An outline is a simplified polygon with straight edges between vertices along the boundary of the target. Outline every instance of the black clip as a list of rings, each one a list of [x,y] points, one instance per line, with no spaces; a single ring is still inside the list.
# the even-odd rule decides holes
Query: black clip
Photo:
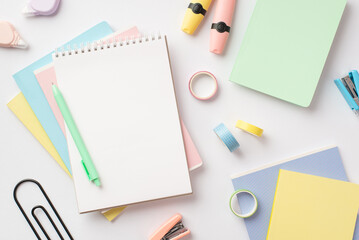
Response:
[[[27,222],[38,239],[41,240],[41,238],[31,222],[29,218],[25,212],[17,198],[17,191],[20,185],[26,182],[30,182],[36,184],[39,188],[46,199],[51,208],[55,214],[57,218],[66,232],[69,238],[72,240],[74,239],[67,228],[57,211],[56,209],[47,195],[45,191],[39,182],[33,179],[24,179],[17,184],[14,189],[13,194],[14,199],[17,205]],[[41,209],[45,214],[54,228],[61,240],[64,240],[64,238],[46,209],[42,206],[41,205],[37,205],[32,208],[31,213],[33,217],[48,240],[50,238],[43,226],[35,214],[36,209]]]
[[[228,32],[229,34],[230,30],[230,26],[226,25],[227,24],[223,22],[219,22],[217,23],[213,23],[211,27],[211,29],[215,29],[220,33]]]
[[[202,4],[198,3],[190,3],[188,7],[188,8],[192,9],[193,13],[198,14],[202,14],[204,17],[207,11],[203,8]]]

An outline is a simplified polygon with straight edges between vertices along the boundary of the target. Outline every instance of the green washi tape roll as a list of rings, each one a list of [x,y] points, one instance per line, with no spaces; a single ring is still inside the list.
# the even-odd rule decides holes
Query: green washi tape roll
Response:
[[[231,195],[229,203],[231,211],[237,216],[241,218],[248,218],[252,216],[257,210],[258,206],[258,201],[256,197],[251,191],[243,189],[241,189],[236,191]],[[241,193],[246,193],[252,196],[254,200],[255,203],[253,208],[249,213],[245,214],[239,213],[234,210],[233,205],[233,200],[234,196],[238,196],[236,195]]]

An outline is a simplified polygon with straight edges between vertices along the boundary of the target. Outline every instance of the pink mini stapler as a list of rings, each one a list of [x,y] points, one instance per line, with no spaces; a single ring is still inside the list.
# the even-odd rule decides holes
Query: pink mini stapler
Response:
[[[184,226],[182,222],[182,216],[179,214],[175,214],[174,216],[167,221],[159,228],[153,233],[149,239],[150,240],[176,240],[180,239],[189,234],[190,234],[190,230],[184,227]]]
[[[217,3],[213,21],[211,28],[210,39],[210,51],[217,54],[221,54],[225,47],[227,39],[228,39],[234,11],[236,0],[218,0]]]

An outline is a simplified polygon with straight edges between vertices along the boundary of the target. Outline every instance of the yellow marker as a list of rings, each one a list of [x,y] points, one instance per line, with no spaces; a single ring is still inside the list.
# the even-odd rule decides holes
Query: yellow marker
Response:
[[[263,132],[263,129],[260,128],[248,123],[241,120],[238,120],[236,124],[236,128],[238,128],[243,130],[254,135],[258,136],[258,137],[262,136]]]
[[[192,0],[187,9],[186,12],[182,25],[181,30],[189,34],[193,34],[204,17],[212,1],[213,0]]]

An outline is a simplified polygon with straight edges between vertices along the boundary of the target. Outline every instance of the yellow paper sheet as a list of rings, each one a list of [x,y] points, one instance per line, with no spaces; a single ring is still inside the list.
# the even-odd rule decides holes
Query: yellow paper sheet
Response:
[[[352,240],[359,207],[359,185],[353,183],[299,173],[284,170],[280,170],[277,185],[267,237],[267,240],[302,240],[306,239],[311,240],[323,239],[328,240]]]
[[[67,169],[65,165],[54,146],[34,113],[31,108],[23,94],[21,92],[11,100],[7,105],[9,108],[24,125],[48,152],[55,160],[67,174],[71,177],[70,173]]]
[[[117,217],[118,217],[119,214],[124,210],[125,210],[126,206],[122,206],[124,207],[119,207],[113,208],[103,212],[101,213],[109,220],[107,221],[111,221]]]
[[[71,177],[71,175],[67,169],[65,165],[55,148],[36,116],[32,110],[26,99],[21,92],[13,98],[7,105],[9,108],[24,125],[40,143],[46,150],[56,161],[65,172]],[[117,207],[119,208],[114,208],[102,213],[110,222],[117,217],[126,207]]]

